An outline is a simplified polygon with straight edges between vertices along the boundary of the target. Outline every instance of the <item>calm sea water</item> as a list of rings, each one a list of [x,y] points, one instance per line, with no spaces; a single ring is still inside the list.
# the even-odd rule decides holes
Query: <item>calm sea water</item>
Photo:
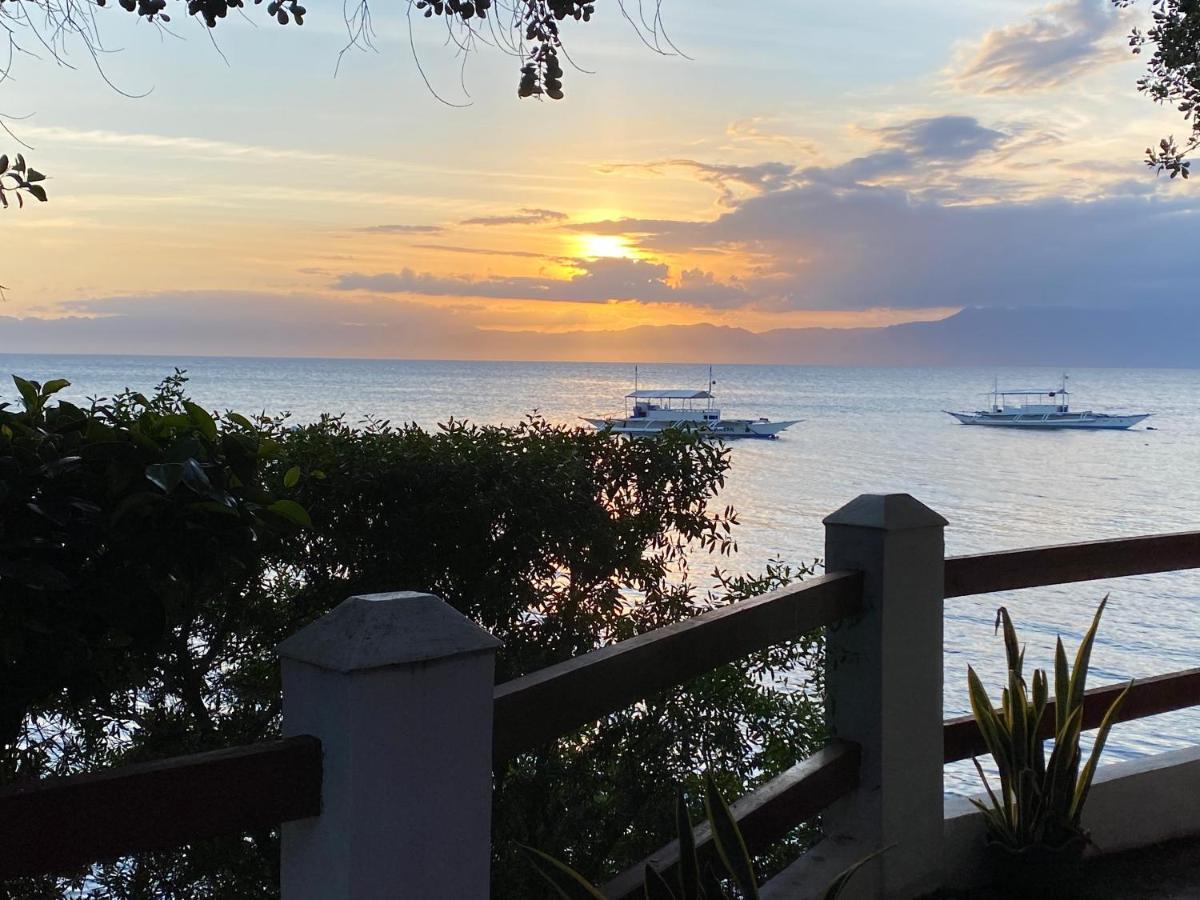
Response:
[[[1200,528],[1200,370],[1078,370],[1070,373],[1075,407],[1153,412],[1145,426],[1126,432],[1017,433],[958,426],[942,409],[975,409],[995,377],[1010,386],[1055,386],[1061,373],[1043,369],[886,369],[726,365],[715,372],[721,408],[730,416],[804,419],[776,441],[733,443],[733,470],[722,500],[736,507],[741,520],[734,568],[752,572],[773,557],[802,562],[820,556],[823,540],[821,518],[861,492],[909,492],[948,518],[947,552],[960,553]],[[511,422],[536,409],[553,422],[577,422],[577,416],[619,411],[633,375],[626,365],[266,359],[0,355],[0,371],[34,378],[69,377],[73,399],[109,394],[127,385],[146,391],[175,366],[189,370],[192,397],[213,409],[288,411],[303,421],[326,411],[412,422],[431,427],[452,417],[484,422]],[[1056,634],[1074,647],[1101,596],[1112,594],[1094,657],[1092,685],[1200,666],[1200,572],[1180,572],[947,601],[946,609],[945,714],[966,712],[965,669],[969,661],[991,686],[1003,675],[1002,643],[991,630],[997,605],[1008,605],[1028,646],[1027,661],[1049,667]],[[1200,711],[1191,710],[1118,726],[1110,743],[1109,761],[1200,742]],[[642,387],[705,387],[706,370],[699,366],[641,366]],[[973,791],[976,776],[962,765],[947,768],[947,788]],[[0,401],[15,395],[6,380],[0,384]]]

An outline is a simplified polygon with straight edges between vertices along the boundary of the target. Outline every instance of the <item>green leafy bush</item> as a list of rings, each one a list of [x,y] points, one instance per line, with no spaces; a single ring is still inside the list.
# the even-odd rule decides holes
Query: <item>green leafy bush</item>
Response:
[[[998,768],[1001,794],[996,795],[978,762],[974,761],[988,794],[989,804],[972,801],[984,814],[990,842],[1015,854],[1035,848],[1053,851],[1082,849],[1088,836],[1081,825],[1081,816],[1104,744],[1129,687],[1114,700],[1105,713],[1090,756],[1081,772],[1080,736],[1083,722],[1083,699],[1093,643],[1108,598],[1103,599],[1076,653],[1073,668],[1069,666],[1061,638],[1057,642],[1055,657],[1055,701],[1054,748],[1047,761],[1041,730],[1050,695],[1046,670],[1033,670],[1031,691],[1023,676],[1024,653],[1007,610],[999,608],[996,628],[1003,627],[1008,669],[1008,685],[1002,692],[1001,709],[995,709],[975,671],[968,666],[968,687],[971,706],[984,740]]]
[[[28,602],[8,604],[15,575],[0,570],[0,615],[15,631],[64,633],[81,647],[72,679],[61,678],[48,660],[4,658],[15,674],[27,663],[47,669],[40,691],[12,696],[10,718],[19,731],[2,749],[6,763],[28,755],[22,773],[68,772],[269,739],[279,731],[277,642],[354,594],[403,589],[433,591],[504,639],[496,677],[507,679],[787,582],[803,573],[780,565],[756,577],[718,577],[703,591],[689,577],[687,557],[703,547],[717,555],[733,552],[734,512],[713,506],[730,464],[726,450],[681,435],[635,443],[532,419],[510,427],[476,427],[453,421],[433,432],[375,421],[356,428],[333,416],[299,428],[277,420],[201,414],[174,377],[150,398],[131,393],[84,410],[39,395],[37,415],[54,422],[36,443],[36,465],[15,443],[0,446],[0,478],[37,482],[0,501],[0,539],[6,558],[40,559],[43,550],[27,543],[28,499],[47,490],[91,502],[87,529],[54,537],[60,556],[82,561],[45,625],[35,614],[39,587],[21,585]],[[602,875],[616,872],[664,842],[672,829],[672,784],[694,787],[708,766],[724,770],[722,788],[734,796],[812,752],[824,737],[816,693],[785,691],[772,676],[816,663],[816,639],[753,655],[517,758],[494,775],[495,898],[538,897],[539,882],[521,858],[516,843],[539,846]],[[269,897],[277,892],[277,831],[266,830],[98,866],[85,893],[95,897]],[[108,483],[110,468],[84,453],[83,487],[69,491],[49,474],[61,466],[76,473],[76,446],[106,428],[138,451],[120,464],[121,479]],[[105,657],[105,628],[128,621],[134,640]],[[217,495],[208,496],[186,460],[194,459]],[[116,516],[116,510],[142,494],[135,519]]]
[[[305,514],[293,501],[278,498],[265,489],[264,466],[274,447],[249,421],[218,423],[202,409],[182,398],[182,378],[175,376],[151,399],[132,393],[84,409],[53,397],[69,383],[59,379],[45,384],[14,378],[21,405],[0,404],[0,744],[0,772],[8,779],[71,768],[70,752],[22,724],[70,722],[69,732],[58,736],[86,745],[104,742],[111,698],[151,673],[184,701],[201,708],[204,702],[198,673],[172,664],[178,644],[204,636],[204,622],[238,601],[256,572],[264,547]]]

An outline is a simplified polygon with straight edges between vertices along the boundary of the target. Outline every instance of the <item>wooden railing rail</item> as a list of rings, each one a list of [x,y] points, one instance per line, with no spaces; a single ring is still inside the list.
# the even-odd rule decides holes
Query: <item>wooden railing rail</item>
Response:
[[[943,518],[908,495],[862,495],[826,519],[826,557],[833,573],[724,607],[592,652],[506,683],[494,685],[494,659],[500,641],[432,595],[406,593],[354,596],[280,645],[284,732],[285,740],[0,788],[0,878],[77,871],[94,862],[282,824],[281,883],[285,900],[324,900],[331,896],[387,896],[401,883],[414,896],[487,896],[489,883],[491,783],[496,764],[749,654],[843,621],[830,632],[829,712],[835,742],[732,804],[750,848],[763,849],[818,813],[830,831],[890,847],[886,866],[874,862],[855,877],[871,895],[927,893],[937,888],[943,865],[942,764],[986,753],[973,717],[941,721],[943,598],[1200,567],[1200,532],[1148,536],[944,558]],[[1120,722],[1200,704],[1199,668],[1138,680],[1129,691]],[[1096,728],[1122,683],[1086,692],[1084,728]],[[645,863],[609,883],[608,896],[625,899],[637,895]],[[672,843],[646,860],[662,871],[678,864],[678,845]],[[694,835],[703,853],[711,852],[711,837],[703,824]],[[850,792],[864,792],[870,803],[834,803]]]
[[[861,607],[862,579],[860,572],[835,572],[758,597],[744,600],[576,657],[557,665],[499,685],[494,692],[493,759],[499,763],[529,748],[536,747],[662,690],[673,687],[755,651],[793,639],[857,613]]]
[[[752,853],[762,852],[793,830],[797,825],[815,817],[833,802],[857,787],[861,750],[857,744],[835,740],[812,756],[798,763],[732,804],[730,810],[738,822],[747,846]],[[604,895],[612,900],[632,900],[643,897],[644,867],[649,864],[666,877],[671,878],[679,863],[679,841],[674,840],[636,865],[627,869],[604,886]],[[693,834],[698,854],[702,860],[716,853],[709,824],[705,821],[694,828]]]
[[[1194,531],[1020,549],[974,555],[948,557],[945,562],[945,597],[949,598],[1017,589],[1188,569],[1200,568],[1200,531]]]
[[[320,742],[311,736],[293,738],[168,759],[80,775],[0,788],[0,878],[63,872],[135,852],[170,847],[210,837],[275,826],[285,821],[318,815],[321,807],[322,755]]]
[[[1115,719],[1119,722],[1130,721],[1172,711],[1200,705],[1200,667],[1137,680],[1133,684]],[[970,715],[947,720],[944,725],[944,762],[949,763],[988,753],[975,719]],[[1111,703],[1127,685],[1123,683],[1096,688],[1085,692],[1083,723],[1084,730],[1098,728]],[[1055,719],[1055,702],[1050,700],[1043,720],[1042,737],[1052,738]]]

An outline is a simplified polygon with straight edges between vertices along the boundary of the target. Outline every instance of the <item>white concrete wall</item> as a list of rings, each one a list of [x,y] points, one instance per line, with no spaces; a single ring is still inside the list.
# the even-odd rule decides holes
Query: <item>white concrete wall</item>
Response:
[[[1200,746],[1155,755],[1147,758],[1102,766],[1098,771],[1084,811],[1083,824],[1091,833],[1095,846],[1088,853],[1113,852],[1147,846],[1177,838],[1200,834]],[[981,813],[964,797],[947,796],[945,806],[946,814],[944,832],[945,886],[955,888],[966,888],[980,884],[986,871],[984,851],[984,826]]]

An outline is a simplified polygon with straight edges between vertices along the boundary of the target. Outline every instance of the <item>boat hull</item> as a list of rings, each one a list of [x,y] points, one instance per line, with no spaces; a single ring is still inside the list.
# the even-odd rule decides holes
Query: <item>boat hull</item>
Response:
[[[1114,415],[1090,413],[1070,413],[1059,415],[993,415],[985,413],[946,412],[964,425],[1010,428],[1030,430],[1125,430],[1148,418],[1149,414]]]
[[[773,440],[778,438],[779,433],[802,420],[788,420],[776,422],[745,420],[724,420],[711,425],[688,422],[673,422],[664,420],[626,419],[588,419],[584,419],[599,430],[607,430],[614,434],[620,434],[633,437],[655,437],[672,428],[685,431],[693,431],[705,439],[720,440],[752,439]]]

